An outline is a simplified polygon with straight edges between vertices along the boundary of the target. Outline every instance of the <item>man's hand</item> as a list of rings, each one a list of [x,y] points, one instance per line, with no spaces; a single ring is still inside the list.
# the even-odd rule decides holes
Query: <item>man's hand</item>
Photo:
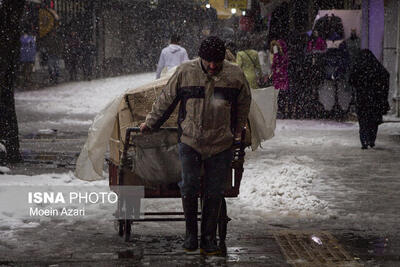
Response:
[[[140,132],[145,133],[145,132],[149,132],[150,130],[150,129],[146,124],[144,121],[142,124],[141,122],[139,129],[140,127]]]

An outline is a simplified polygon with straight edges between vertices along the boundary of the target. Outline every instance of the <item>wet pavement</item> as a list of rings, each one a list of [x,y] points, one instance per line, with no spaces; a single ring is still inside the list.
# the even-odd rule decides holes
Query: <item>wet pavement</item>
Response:
[[[132,236],[130,242],[125,242],[119,237],[112,221],[107,224],[99,224],[92,220],[68,222],[54,220],[34,228],[27,228],[16,230],[11,240],[0,240],[0,265],[11,266],[159,266],[322,266],[313,262],[313,248],[319,251],[320,263],[331,257],[310,239],[316,233],[328,233],[333,243],[332,250],[341,249],[346,252],[342,263],[338,259],[336,264],[325,266],[400,266],[400,179],[400,137],[384,131],[380,131],[376,149],[365,151],[358,148],[357,130],[345,129],[332,132],[319,129],[302,129],[294,131],[290,129],[279,131],[280,138],[291,138],[296,135],[302,136],[313,135],[318,131],[327,138],[339,136],[342,141],[354,142],[354,146],[343,146],[339,144],[326,149],[316,144],[302,145],[301,149],[289,143],[283,146],[269,142],[268,147],[259,152],[249,153],[249,157],[256,157],[261,154],[307,156],[315,160],[307,163],[321,172],[326,183],[335,186],[339,181],[342,187],[335,188],[335,192],[326,191],[328,187],[319,187],[313,193],[323,199],[334,203],[338,215],[327,218],[275,218],[245,222],[233,219],[229,224],[227,241],[228,249],[226,257],[203,257],[197,252],[188,256],[181,248],[184,232],[184,222],[134,223]],[[66,125],[54,132],[40,133],[39,128],[32,129],[34,115],[19,111],[21,149],[25,162],[11,166],[12,174],[25,174],[30,175],[53,172],[67,172],[73,170],[76,159],[86,138],[88,126],[73,127]],[[296,231],[287,244],[278,237],[289,231]],[[354,189],[353,195],[346,194],[346,188]],[[296,240],[296,236],[303,236],[304,244]],[[298,256],[297,260],[289,259]]]
[[[144,266],[287,266],[325,266],[306,261],[311,257],[305,252],[298,254],[304,256],[303,260],[297,261],[290,260],[276,237],[277,233],[289,230],[307,233],[309,237],[321,230],[331,233],[343,249],[350,254],[349,260],[328,266],[400,266],[400,241],[396,225],[391,229],[387,229],[387,235],[371,235],[369,230],[367,234],[361,229],[348,222],[346,227],[328,226],[336,219],[308,221],[285,222],[284,217],[279,224],[259,221],[243,224],[233,219],[229,224],[228,243],[228,252],[226,257],[204,257],[197,254],[187,255],[181,250],[184,222],[146,223],[134,223],[132,240],[126,243],[117,234],[112,221],[107,225],[97,225],[95,221],[83,221],[70,224],[55,221],[37,228],[17,230],[15,244],[7,242],[6,249],[0,252],[0,264],[8,266],[49,266],[129,266],[133,265]],[[12,167],[13,173],[29,174],[29,175],[52,172],[64,172],[73,170],[78,151],[85,139],[83,133],[70,134],[57,133],[58,137],[54,134],[39,138],[29,138],[25,136],[21,140],[21,147],[26,163]],[[380,184],[381,190],[399,183],[395,175],[387,170],[395,167],[399,154],[391,154],[391,158],[382,158],[379,176],[389,183]],[[361,208],[368,209],[368,199],[381,192],[372,185],[368,186],[368,191],[352,199],[343,195],[343,200],[337,199],[338,206],[343,205],[339,209],[343,212],[349,212],[349,200],[359,203],[367,201]],[[309,153],[313,154],[317,153],[322,162],[342,166],[349,158],[341,154],[325,155],[317,149],[310,149]],[[376,210],[376,214],[388,212],[396,214],[398,201],[393,196],[387,195],[394,205],[381,205],[386,211]],[[362,175],[358,171],[345,168],[352,178],[348,185],[358,186]],[[326,192],[316,192],[327,198],[331,196]],[[332,173],[327,170],[326,175],[331,177]],[[312,245],[304,245],[305,250]]]

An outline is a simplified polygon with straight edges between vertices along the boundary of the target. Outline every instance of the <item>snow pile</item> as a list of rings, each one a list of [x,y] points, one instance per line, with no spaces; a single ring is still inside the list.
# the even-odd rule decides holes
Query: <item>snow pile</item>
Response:
[[[300,163],[303,162],[313,162],[312,158],[305,157],[285,157],[274,159],[264,159],[260,158],[247,161],[244,168],[245,172],[242,180],[238,202],[233,201],[232,204],[237,207],[250,209],[278,212],[283,215],[328,215],[328,203],[311,194],[314,181],[318,179],[318,172],[311,168]]]
[[[379,126],[378,134],[381,133],[385,132],[386,133],[389,135],[394,136],[400,136],[400,121],[397,122],[385,123],[384,123]]]
[[[0,174],[5,174],[10,172],[10,169],[4,166],[0,166]]]
[[[308,120],[278,120],[277,122],[276,131],[278,132],[290,130],[325,130],[334,131],[353,130],[358,128],[358,124],[355,122],[346,122],[328,121],[320,120],[322,121]]]
[[[46,174],[30,176],[24,175],[0,175],[0,186],[2,194],[0,194],[0,228],[3,231],[12,231],[16,229],[38,227],[43,223],[55,220],[71,223],[77,220],[85,220],[110,221],[114,219],[112,214],[115,210],[115,205],[107,204],[92,204],[85,206],[86,214],[88,215],[72,217],[63,216],[47,217],[45,216],[29,218],[28,192],[35,191],[39,188],[42,192],[60,192],[67,193],[72,191],[83,192],[86,190],[92,190],[96,187],[100,189],[108,188],[108,180],[92,182],[91,183],[75,178],[72,172],[59,174]],[[46,204],[42,203],[37,206],[43,208],[57,208],[56,204]],[[60,206],[67,208],[78,208],[74,203],[70,204],[67,203]],[[18,188],[18,196],[27,196],[21,197],[9,196]],[[4,203],[9,203],[12,198],[12,205]]]

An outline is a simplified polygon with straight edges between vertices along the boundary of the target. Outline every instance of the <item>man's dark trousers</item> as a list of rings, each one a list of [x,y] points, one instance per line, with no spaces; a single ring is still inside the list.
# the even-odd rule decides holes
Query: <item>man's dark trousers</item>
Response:
[[[226,150],[203,160],[198,152],[186,144],[179,143],[179,155],[182,165],[182,179],[179,183],[182,197],[186,221],[186,238],[184,248],[188,250],[197,249],[197,203],[197,199],[196,195],[200,192],[200,179],[202,166],[204,166],[203,189],[203,203],[202,212],[201,243],[200,247],[208,253],[214,253],[219,249],[216,245],[215,236],[221,203],[225,188],[227,175],[231,169],[232,153],[231,149]]]

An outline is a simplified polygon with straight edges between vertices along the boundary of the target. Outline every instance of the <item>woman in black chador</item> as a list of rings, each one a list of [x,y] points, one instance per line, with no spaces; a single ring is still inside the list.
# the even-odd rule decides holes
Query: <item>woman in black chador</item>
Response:
[[[367,49],[363,49],[356,58],[352,70],[351,70],[349,82],[355,88],[356,104],[356,111],[359,122],[359,130],[362,149],[367,149],[369,145],[371,148],[375,146],[375,141],[379,124],[382,124],[382,115],[386,114],[389,109],[388,99],[389,83],[389,73],[376,58],[371,51]]]

